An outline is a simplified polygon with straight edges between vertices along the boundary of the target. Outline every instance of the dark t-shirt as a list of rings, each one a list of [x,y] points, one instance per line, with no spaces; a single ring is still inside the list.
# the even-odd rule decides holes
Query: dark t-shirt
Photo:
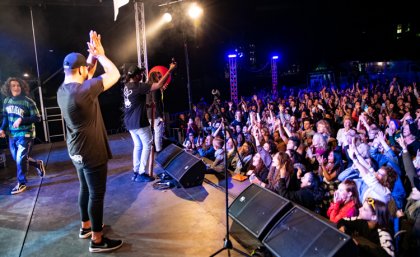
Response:
[[[66,124],[67,137],[67,144],[70,157],[74,162],[82,164],[87,167],[95,167],[106,163],[112,156],[107,139],[107,135],[98,99],[99,94],[104,90],[101,78],[93,78],[82,83],[84,84],[74,83],[62,84],[57,91],[57,100]]]
[[[147,83],[133,82],[129,82],[124,85],[123,93],[124,97],[124,122],[127,129],[130,130],[137,129],[145,127],[150,126],[147,115],[146,98],[146,94],[150,93],[151,85]]]
[[[149,94],[146,95],[146,103],[150,106],[152,102],[152,98],[155,103],[155,118],[163,118],[163,100],[162,98],[163,94],[161,90],[157,90],[153,91]],[[147,114],[150,119],[152,117],[152,113],[151,112],[152,108],[147,108]]]
[[[407,145],[407,149],[411,156],[413,156],[413,157],[417,155],[417,152],[420,148],[420,141],[416,139],[416,140],[411,143],[412,144]]]

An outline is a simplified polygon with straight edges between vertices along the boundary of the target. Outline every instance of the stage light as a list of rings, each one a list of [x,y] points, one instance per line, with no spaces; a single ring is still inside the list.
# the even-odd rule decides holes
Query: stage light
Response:
[[[272,56],[273,61],[274,60],[276,60],[280,57],[278,56]]]
[[[203,9],[195,3],[194,3],[189,7],[188,11],[188,15],[193,19],[196,19],[200,17],[202,15],[203,11]]]
[[[172,16],[169,12],[165,12],[161,17],[151,22],[148,26],[146,32],[146,37],[150,37],[153,38],[164,26],[172,21]]]
[[[23,76],[23,77],[28,78],[30,75],[28,73],[24,73]]]
[[[162,19],[165,23],[168,23],[172,21],[172,15],[169,13],[167,12],[163,14]]]
[[[235,58],[238,56],[235,54],[230,54],[229,53],[228,58]]]

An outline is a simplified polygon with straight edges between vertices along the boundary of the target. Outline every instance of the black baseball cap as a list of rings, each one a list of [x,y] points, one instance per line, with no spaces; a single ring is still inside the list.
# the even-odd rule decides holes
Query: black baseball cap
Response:
[[[68,69],[73,69],[78,68],[82,66],[88,66],[86,60],[86,59],[82,54],[78,53],[72,52],[65,57],[63,63],[63,68]]]
[[[139,75],[143,73],[145,70],[145,68],[144,67],[140,68],[136,65],[130,65],[127,70],[127,75],[130,77],[134,77],[135,75]]]

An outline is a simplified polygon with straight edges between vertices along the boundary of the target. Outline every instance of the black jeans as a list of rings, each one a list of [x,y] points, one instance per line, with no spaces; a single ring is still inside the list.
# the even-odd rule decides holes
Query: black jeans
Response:
[[[81,217],[82,222],[91,221],[92,231],[97,232],[102,232],[103,217],[104,199],[106,190],[107,170],[107,163],[98,166],[94,168],[89,168],[85,167],[81,164],[73,162],[78,174],[80,185],[79,197],[78,199]]]

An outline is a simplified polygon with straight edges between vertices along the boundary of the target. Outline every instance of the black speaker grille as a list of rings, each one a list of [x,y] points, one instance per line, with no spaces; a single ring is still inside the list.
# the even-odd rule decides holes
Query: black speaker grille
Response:
[[[160,166],[165,169],[172,160],[183,151],[183,149],[173,144],[171,144],[162,150],[156,157],[156,162],[159,163]]]
[[[260,187],[254,184],[252,184],[242,192],[229,207],[229,216],[247,229],[251,234],[260,239],[269,223],[273,221],[279,214],[287,212],[291,207],[291,202],[284,198],[266,189]]]
[[[175,157],[167,166],[165,170],[170,175],[176,180],[181,183],[182,186],[187,187],[191,187],[201,185],[204,179],[205,169],[205,165],[202,160],[184,151],[183,151]]]
[[[263,240],[263,244],[273,253],[277,256],[289,256],[293,257],[300,256],[334,256],[336,252],[346,244],[347,244],[351,237],[341,232],[331,225],[314,216],[315,215],[299,207],[294,207],[276,224]]]

